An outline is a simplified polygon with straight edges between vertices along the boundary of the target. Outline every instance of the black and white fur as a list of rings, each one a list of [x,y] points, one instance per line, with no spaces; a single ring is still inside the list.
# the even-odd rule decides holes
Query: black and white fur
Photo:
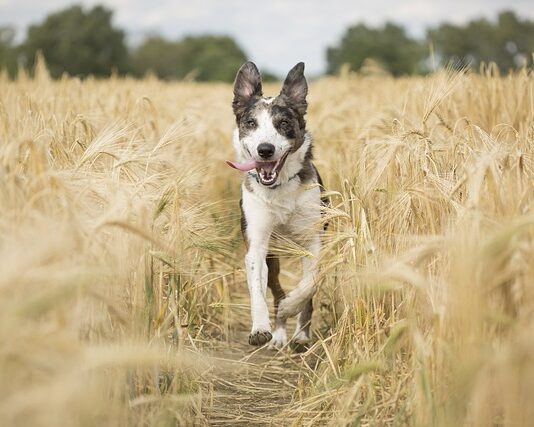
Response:
[[[286,320],[290,317],[298,314],[297,328],[289,344],[296,350],[304,350],[310,340],[310,325],[313,308],[312,299],[316,291],[316,282],[318,271],[318,260],[321,247],[321,179],[312,162],[312,137],[306,130],[305,116],[307,108],[306,98],[308,90],[303,63],[299,63],[289,71],[278,97],[263,97],[261,78],[256,65],[249,61],[240,68],[235,79],[233,107],[237,125],[232,138],[239,162],[256,161],[256,170],[244,173],[241,204],[242,218],[242,230],[247,249],[245,260],[247,280],[251,301],[252,326],[248,343],[259,346],[268,343],[273,347],[280,348],[287,343]],[[269,253],[269,243],[273,235],[285,235],[308,250],[309,255],[302,258],[302,277],[297,287],[286,295],[279,283],[278,275],[280,268],[278,258]],[[274,295],[275,312],[274,330],[272,330],[266,298],[267,286]],[[261,166],[265,161],[278,162],[271,174],[264,172]]]

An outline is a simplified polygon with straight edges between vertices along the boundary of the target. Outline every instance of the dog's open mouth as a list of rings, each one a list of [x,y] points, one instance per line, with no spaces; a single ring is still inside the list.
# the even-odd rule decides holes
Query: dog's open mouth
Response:
[[[227,164],[233,168],[242,171],[249,171],[253,169],[256,169],[259,182],[265,186],[272,186],[276,181],[290,151],[286,151],[278,160],[272,161],[259,161],[251,160],[243,163],[239,163],[230,161],[226,161]]]
[[[269,186],[273,185],[277,180],[279,173],[283,166],[289,152],[287,151],[276,161],[260,162],[256,162],[256,169],[258,176],[259,181],[262,185]]]

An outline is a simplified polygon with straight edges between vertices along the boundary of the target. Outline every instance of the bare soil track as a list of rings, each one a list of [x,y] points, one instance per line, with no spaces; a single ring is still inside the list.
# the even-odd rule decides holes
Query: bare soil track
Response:
[[[210,425],[217,426],[251,425],[274,426],[282,426],[291,425],[291,421],[280,417],[281,413],[299,393],[303,363],[309,363],[310,355],[293,353],[288,347],[278,351],[250,346],[248,342],[248,331],[241,325],[233,332],[231,339],[224,342],[220,341],[214,344],[211,354],[215,363],[215,367],[207,385],[211,388],[211,402],[205,406],[207,411],[205,415]]]

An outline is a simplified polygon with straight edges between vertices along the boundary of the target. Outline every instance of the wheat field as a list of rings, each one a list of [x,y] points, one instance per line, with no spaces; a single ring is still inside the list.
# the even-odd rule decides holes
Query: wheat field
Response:
[[[324,213],[330,225],[325,236],[311,347],[306,354],[251,348],[246,342],[249,312],[239,222],[239,173],[223,165],[233,155],[230,138],[233,126],[231,85],[114,77],[104,80],[67,78],[51,80],[41,60],[32,78],[21,72],[14,82],[0,75],[0,385],[0,422],[1,426],[238,425],[308,426],[381,425],[451,426],[532,425],[534,408],[534,75],[528,68],[503,77],[491,65],[477,73],[438,71],[426,77],[395,78],[375,72],[325,77],[310,83],[308,125],[315,138],[316,165],[323,176],[331,205]],[[276,249],[284,258],[281,282],[286,289],[297,283],[300,247],[285,241]],[[267,84],[264,93],[275,96],[280,85]]]

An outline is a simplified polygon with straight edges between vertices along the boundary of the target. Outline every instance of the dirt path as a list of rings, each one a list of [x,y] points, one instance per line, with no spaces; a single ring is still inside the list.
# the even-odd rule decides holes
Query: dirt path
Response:
[[[290,404],[294,396],[298,396],[300,378],[303,364],[305,360],[303,356],[286,349],[279,351],[253,347],[248,344],[248,330],[245,323],[233,324],[231,339],[214,343],[211,353],[216,365],[208,385],[211,389],[211,402],[205,406],[207,411],[206,416],[210,425],[217,426],[254,425],[275,426],[288,425],[288,420],[283,420],[280,416],[281,412]],[[288,331],[292,331],[294,325],[290,323]]]

